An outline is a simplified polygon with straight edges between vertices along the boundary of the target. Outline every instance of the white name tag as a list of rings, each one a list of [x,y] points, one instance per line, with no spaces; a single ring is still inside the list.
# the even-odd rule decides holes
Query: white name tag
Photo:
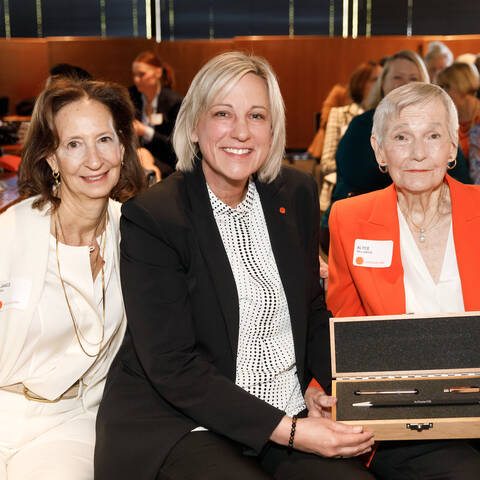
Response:
[[[23,279],[14,279],[5,281],[0,280],[0,313],[9,309],[27,310],[32,284],[31,280]]]
[[[353,265],[361,267],[386,268],[391,266],[393,247],[393,241],[389,240],[388,241],[357,239],[355,241],[353,259]]]
[[[152,113],[150,116],[150,122],[152,126],[157,126],[162,124],[163,122],[163,114],[161,113]]]

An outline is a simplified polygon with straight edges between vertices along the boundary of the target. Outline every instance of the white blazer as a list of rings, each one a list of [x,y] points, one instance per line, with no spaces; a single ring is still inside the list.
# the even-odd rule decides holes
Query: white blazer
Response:
[[[49,204],[41,210],[32,209],[32,204],[37,197],[32,197],[12,206],[0,216],[0,386],[4,384],[4,380],[10,376],[23,346],[38,303],[42,294],[46,274],[49,247],[50,227]],[[95,413],[102,396],[106,375],[110,365],[122,341],[126,325],[126,318],[124,313],[120,326],[108,346],[96,361],[95,365],[90,368],[96,360],[86,356],[82,361],[86,364],[74,370],[88,371],[83,378],[85,386],[82,393],[83,406]],[[110,199],[108,209],[110,219],[108,232],[118,245],[120,239],[119,224],[121,204]],[[115,269],[120,286],[119,269],[119,253],[117,247],[114,251]],[[12,298],[21,302],[11,304]],[[73,385],[79,378],[72,378]],[[12,289],[17,291],[12,297]],[[119,301],[123,301],[121,295]]]

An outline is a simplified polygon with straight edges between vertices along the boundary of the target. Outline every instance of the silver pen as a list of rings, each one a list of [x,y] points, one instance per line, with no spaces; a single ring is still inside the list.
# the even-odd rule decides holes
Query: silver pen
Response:
[[[389,395],[410,394],[418,394],[420,390],[416,389],[411,389],[413,390],[403,390],[381,391],[355,391],[354,394],[357,395]]]

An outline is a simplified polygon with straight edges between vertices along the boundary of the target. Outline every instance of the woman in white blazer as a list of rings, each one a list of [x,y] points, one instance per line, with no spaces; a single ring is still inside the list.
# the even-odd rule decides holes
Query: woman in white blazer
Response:
[[[120,203],[143,188],[144,176],[137,159],[132,125],[133,109],[125,89],[117,85],[90,81],[59,80],[45,90],[37,100],[24,150],[19,179],[19,192],[25,199],[0,216],[0,480],[41,479],[93,480],[93,459],[95,419],[109,365],[121,342],[126,324],[120,285],[118,253]]]

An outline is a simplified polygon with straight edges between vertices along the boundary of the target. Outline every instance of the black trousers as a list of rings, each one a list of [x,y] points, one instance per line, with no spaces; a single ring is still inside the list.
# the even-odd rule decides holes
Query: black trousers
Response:
[[[163,465],[157,480],[266,480],[270,479],[289,480],[313,480],[317,479],[334,480],[374,480],[373,476],[368,472],[359,458],[345,459],[329,459],[310,454],[295,451],[289,452],[287,448],[271,443],[267,445],[259,457],[243,455],[245,448],[241,445],[219,435],[209,432],[191,432],[175,445]]]
[[[480,453],[468,441],[441,440],[428,441],[381,442],[371,464],[371,470],[379,480],[478,480],[480,476]]]

